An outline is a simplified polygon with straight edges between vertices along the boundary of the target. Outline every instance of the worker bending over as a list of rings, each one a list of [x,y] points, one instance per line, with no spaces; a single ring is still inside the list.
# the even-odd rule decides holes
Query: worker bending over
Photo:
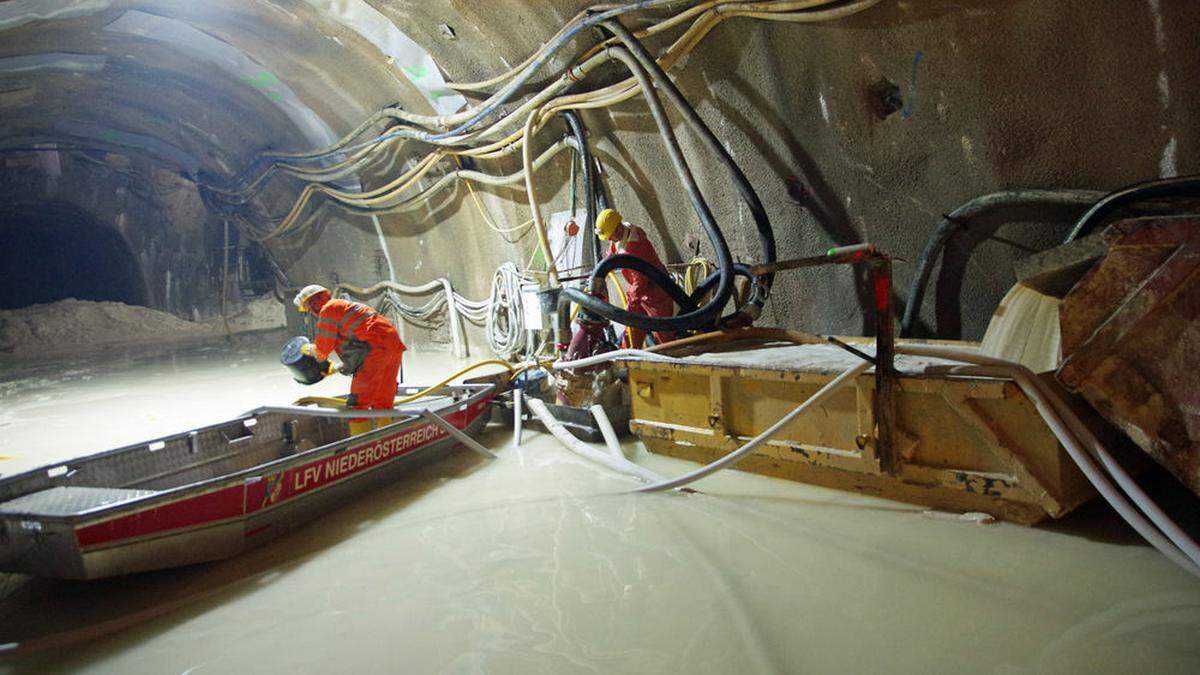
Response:
[[[295,296],[294,303],[300,311],[309,313],[317,318],[315,342],[304,345],[301,352],[320,361],[326,361],[331,353],[337,353],[343,364],[341,373],[352,376],[350,397],[346,400],[348,407],[361,410],[391,409],[394,403],[403,353],[406,348],[392,324],[384,317],[365,304],[333,298],[326,288],[314,284],[305,287]],[[370,418],[356,418],[349,421],[350,434],[364,433],[374,427]],[[390,418],[375,418],[381,427],[390,422]]]
[[[608,255],[627,254],[639,258],[666,272],[666,269],[644,231],[641,227],[624,222],[621,214],[614,209],[603,209],[597,217],[596,226],[598,238],[611,243]],[[669,294],[641,273],[630,269],[622,269],[621,273],[627,283],[627,311],[653,317],[672,317],[675,312],[675,305]],[[646,335],[645,331],[627,326],[627,342],[629,347],[639,349],[643,347]],[[676,335],[672,332],[655,331],[653,335],[655,342],[659,344],[673,340]]]

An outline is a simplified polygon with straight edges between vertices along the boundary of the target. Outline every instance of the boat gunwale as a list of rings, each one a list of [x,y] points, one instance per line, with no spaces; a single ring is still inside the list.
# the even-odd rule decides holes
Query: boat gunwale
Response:
[[[62,524],[76,527],[89,524],[85,521],[109,517],[124,510],[136,511],[165,502],[209,494],[243,481],[247,476],[262,472],[264,468],[306,463],[319,455],[327,453],[335,455],[361,440],[399,431],[423,419],[420,413],[414,413],[391,425],[362,434],[330,442],[293,455],[275,459],[233,472],[174,487],[107,505],[103,505],[65,515],[50,515],[17,511],[0,513],[0,520],[35,520],[39,522]],[[191,434],[215,430],[237,422],[243,422],[271,409],[273,406],[262,406],[228,420],[104,451],[70,460],[49,463],[0,480],[0,484],[17,481],[33,473],[59,466],[70,466],[74,461],[96,461],[122,453],[142,449],[155,443],[184,438]],[[469,407],[482,399],[495,396],[495,384],[466,384],[446,387],[455,393],[470,392],[465,399],[449,403],[433,413],[450,408]],[[69,486],[52,485],[44,489]],[[17,495],[9,499],[16,499],[25,495]],[[32,494],[41,490],[34,490],[25,494]],[[371,467],[368,472],[378,467]]]

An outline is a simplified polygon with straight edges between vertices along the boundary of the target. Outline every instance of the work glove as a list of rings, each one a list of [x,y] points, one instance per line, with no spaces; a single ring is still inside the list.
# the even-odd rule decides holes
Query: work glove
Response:
[[[315,357],[315,344],[311,343],[306,343],[301,346],[300,351],[301,354],[307,356]]]
[[[332,361],[327,362],[325,371],[324,376],[327,377],[339,372],[338,369]]]

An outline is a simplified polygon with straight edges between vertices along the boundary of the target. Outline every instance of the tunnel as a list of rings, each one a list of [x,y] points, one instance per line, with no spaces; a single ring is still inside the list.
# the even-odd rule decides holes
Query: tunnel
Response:
[[[120,302],[131,305],[145,305],[147,294],[139,263],[125,241],[108,226],[94,221],[86,212],[65,205],[42,204],[7,204],[0,228],[0,235],[6,243],[2,253],[0,309],[13,309],[71,298],[83,300]]]
[[[11,0],[0,3],[0,666],[22,670],[376,670],[386,672],[883,672],[1196,670],[1200,572],[1200,392],[1197,249],[1200,4],[1189,0],[1096,3],[1083,0],[199,0]]]

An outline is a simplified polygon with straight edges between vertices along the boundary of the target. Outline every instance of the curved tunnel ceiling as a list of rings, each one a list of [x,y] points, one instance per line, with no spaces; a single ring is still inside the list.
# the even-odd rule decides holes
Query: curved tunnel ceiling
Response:
[[[1194,122],[1195,30],[1200,21],[1197,3],[1063,3],[1059,0],[1029,0],[1006,12],[986,0],[883,1],[877,10],[819,30],[748,20],[731,23],[678,67],[678,85],[745,166],[771,212],[781,251],[791,256],[871,238],[901,256],[915,256],[940,215],[975,196],[1010,186],[1107,188],[1184,170],[1199,136]],[[590,0],[0,0],[0,150],[52,143],[139,155],[187,176],[233,177],[263,150],[307,151],[350,131],[375,111],[393,104],[424,114],[453,109],[439,78],[466,81],[494,76],[530,56]],[[528,254],[509,241],[473,245],[469,262],[444,269],[447,253],[461,254],[460,241],[486,231],[487,222],[459,204],[422,214],[419,228],[395,218],[383,225],[339,212],[358,229],[338,227],[328,245],[286,247],[278,262],[290,273],[315,278],[382,276],[370,258],[392,242],[412,263],[415,282],[443,272],[477,296],[486,293],[466,271]],[[593,112],[587,121],[625,214],[650,226],[667,256],[678,261],[701,251],[687,199],[676,187],[644,104]],[[784,278],[772,302],[776,323],[853,330],[862,308],[853,302],[826,307],[809,297],[853,296],[852,280]],[[970,300],[971,332],[978,335],[1008,284],[1013,252],[993,246],[973,274],[987,286]],[[753,234],[715,162],[697,163],[741,259],[753,259]],[[868,93],[879,82],[893,83],[906,98],[903,111],[885,119],[871,109]],[[486,205],[514,224],[526,219],[524,199],[485,194]],[[254,215],[277,220],[289,209],[296,191],[272,190]],[[565,203],[569,174],[562,163],[541,185],[545,202]],[[574,53],[566,48],[534,80],[556,76]],[[1035,247],[1054,236],[1031,233]],[[508,174],[516,162],[487,168]]]
[[[126,2],[118,0],[16,0],[0,4],[0,147],[15,147],[50,140],[96,146],[123,147],[193,174],[198,170],[229,177],[264,149],[303,151],[327,144],[379,107],[397,101],[411,109],[448,111],[463,102],[439,86],[442,77],[429,56],[386,18],[363,0],[335,2],[312,0],[278,3],[267,0],[225,0],[185,3],[161,1]]]

